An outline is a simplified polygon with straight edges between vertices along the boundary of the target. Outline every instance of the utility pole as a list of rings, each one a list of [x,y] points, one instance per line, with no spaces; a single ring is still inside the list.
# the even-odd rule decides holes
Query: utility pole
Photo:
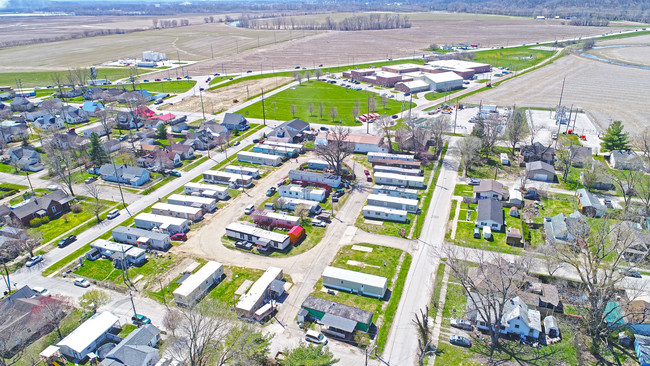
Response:
[[[210,45],[211,49],[211,54],[213,60],[214,58],[213,45],[212,44]]]
[[[202,91],[205,89],[203,88],[199,88],[200,93],[200,97],[202,110],[203,119],[205,120],[206,118],[205,116],[204,105],[202,97]]]
[[[562,103],[564,88],[565,87],[566,75],[563,80],[562,88],[561,89],[561,93],[558,106],[556,110],[556,119],[558,126],[557,133],[559,136],[561,125],[560,120],[558,120],[558,114],[560,110]],[[557,149],[557,142],[559,138],[555,140],[555,144],[554,149]]]
[[[454,134],[456,133],[457,115],[459,107],[458,100],[459,102],[459,98],[457,96],[456,101],[456,109],[454,123],[454,128],[453,132]]]
[[[35,195],[33,187],[31,183],[31,181],[29,177],[29,173],[30,172],[26,171],[26,175],[30,188],[31,192],[32,190],[32,195]]]
[[[266,126],[265,113],[264,97],[264,93],[263,88],[261,88],[262,92],[261,93],[262,108],[263,116],[263,120],[264,126]]]
[[[367,114],[368,118],[370,116],[369,107],[370,96],[369,94],[367,101]],[[370,119],[366,120],[367,129],[366,133],[369,134],[369,120]]]

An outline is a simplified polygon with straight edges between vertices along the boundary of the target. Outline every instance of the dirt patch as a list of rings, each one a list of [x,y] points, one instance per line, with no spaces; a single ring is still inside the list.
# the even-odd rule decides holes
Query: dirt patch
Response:
[[[246,101],[249,97],[253,97],[261,94],[262,89],[268,91],[289,82],[294,79],[290,77],[275,77],[256,80],[245,81],[221,88],[213,90],[206,90],[203,94],[203,105],[206,111],[215,114],[228,109],[235,105]],[[200,96],[196,95],[185,99],[171,106],[166,107],[165,110],[187,112],[194,112],[198,113],[202,111],[201,101]]]
[[[646,117],[650,114],[650,105],[647,101],[647,97],[650,93],[650,83],[644,82],[648,75],[648,70],[613,65],[572,55],[560,58],[551,64],[540,69],[507,81],[493,89],[470,96],[465,101],[469,103],[527,106],[533,107],[554,108],[559,101],[563,78],[566,77],[566,84],[562,104],[584,109],[604,131],[611,120],[622,120],[627,131],[637,131],[650,125]]]
[[[639,47],[619,47],[596,49],[588,52],[602,58],[617,62],[625,63],[633,65],[650,66],[650,45],[647,45]]]

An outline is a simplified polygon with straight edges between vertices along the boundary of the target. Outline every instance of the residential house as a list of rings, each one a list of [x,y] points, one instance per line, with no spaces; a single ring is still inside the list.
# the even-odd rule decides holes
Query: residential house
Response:
[[[611,152],[609,159],[610,163],[614,169],[621,170],[633,170],[640,171],[644,170],[644,163],[642,158],[635,151],[631,150],[615,150]]]
[[[152,129],[146,129],[136,132],[136,137],[143,140],[144,141],[144,139],[153,139],[156,135],[156,130]],[[146,142],[141,142],[141,143],[145,143]]]
[[[87,113],[88,116],[92,116],[97,117],[99,113],[105,110],[105,108],[102,103],[91,101],[85,101],[83,105],[82,110]]]
[[[552,182],[555,180],[555,171],[553,166],[545,162],[541,161],[535,161],[526,163],[526,175],[528,179],[541,181]]]
[[[89,143],[89,139],[78,135],[74,132],[70,132],[62,133],[55,133],[52,138],[57,147],[64,149],[85,150]],[[103,128],[101,129],[105,132]]]
[[[64,119],[51,114],[46,114],[36,119],[33,123],[33,128],[48,131],[54,131],[59,130],[65,128]]]
[[[642,227],[636,223],[629,221],[624,221],[619,224],[612,225],[610,236],[612,240],[625,240],[627,244],[625,246],[623,257],[630,262],[641,262],[645,261],[650,253],[650,233],[642,231]]]
[[[182,144],[172,143],[168,148],[168,150],[174,153],[179,154],[182,160],[189,160],[194,158],[194,149],[190,146]]]
[[[109,312],[101,312],[94,315],[78,327],[71,333],[57,344],[60,353],[74,362],[79,363],[87,357],[89,353],[94,351],[109,339],[109,334],[117,334],[119,331],[119,317]]]
[[[24,204],[19,207],[12,210],[11,214],[12,218],[18,220],[24,225],[28,225],[32,219],[46,217],[53,219],[70,210],[70,202],[74,200],[75,197],[64,192],[63,190],[58,189],[42,197],[32,197],[28,203]]]
[[[107,353],[104,359],[99,366],[153,366],[159,361],[159,350],[155,348],[160,340],[160,330],[152,324],[147,324],[134,330],[125,337],[120,343]]]
[[[368,332],[372,324],[373,313],[365,310],[319,298],[312,296],[308,296],[306,300],[302,303],[301,308],[307,311],[310,317],[319,321],[320,323],[338,330],[342,330],[346,333],[351,333],[355,330],[359,330],[363,332]]]
[[[555,153],[554,148],[549,145],[547,146],[538,142],[533,143],[535,144],[523,146],[521,149],[521,154],[525,162],[529,162],[540,161],[544,162],[548,164],[553,164],[554,160]]]
[[[144,120],[144,128],[157,130],[158,129],[160,125],[165,125],[165,122],[157,118],[150,118]]]
[[[353,151],[356,153],[383,152],[388,152],[388,147],[383,142],[383,137],[379,136],[363,134],[348,134],[344,141],[353,146]],[[315,145],[327,145],[329,142],[334,140],[333,134],[328,132],[320,132],[315,139]]]
[[[61,90],[55,93],[56,98],[63,98],[67,99],[74,98],[84,95],[81,89],[74,89],[70,90]]]
[[[473,191],[476,198],[481,199],[495,199],[500,201],[507,197],[508,193],[504,188],[503,184],[497,181],[484,179],[485,180],[481,180],[480,185],[474,186]]]
[[[190,275],[184,279],[179,287],[173,291],[174,300],[178,305],[191,306],[200,300],[211,287],[219,282],[225,276],[223,266],[221,263],[213,261],[209,261],[196,272]]]
[[[89,115],[84,109],[80,108],[76,108],[72,106],[64,106],[61,111],[61,117],[66,123],[71,124],[77,124],[84,123],[89,121]]]
[[[85,129],[82,133],[82,135],[89,138],[93,133],[98,135],[99,137],[106,136],[107,133],[106,129],[102,126],[95,126]]]
[[[157,150],[149,154],[139,158],[136,161],[138,165],[145,168],[166,169],[172,169],[182,164],[181,158],[179,154],[171,152],[164,150]]]
[[[121,94],[116,97],[116,99],[119,103],[139,105],[149,102],[153,100],[153,96],[149,92],[145,90],[138,90],[134,91],[128,91]]]
[[[150,118],[154,117],[156,113],[144,105],[139,105],[136,110],[136,114],[140,117],[144,119]]]
[[[27,99],[23,97],[15,97],[10,103],[11,110],[14,112],[26,112],[34,110],[35,107],[33,103]]]
[[[114,241],[134,245],[141,247],[159,250],[166,250],[171,247],[171,243],[169,234],[160,232],[156,232],[132,227],[119,226],[112,230],[112,237]]]
[[[104,181],[119,182],[135,186],[140,186],[150,180],[150,174],[146,169],[125,165],[104,164],[99,168],[98,173]]]
[[[3,121],[0,125],[0,136],[6,143],[13,142],[18,142],[29,138],[30,135],[28,127],[26,124],[12,121]]]
[[[48,114],[50,114],[49,113],[43,110],[37,110],[29,112],[25,112],[21,114],[24,118],[25,121],[30,122],[34,122],[40,118]]]
[[[187,125],[188,124],[183,122],[173,125],[172,124],[171,130],[172,132],[177,133],[181,133],[184,131],[189,129],[189,126]]]
[[[199,131],[187,134],[187,139],[182,143],[186,145],[192,146],[194,150],[206,150],[211,149],[215,147],[222,141],[222,137],[218,135],[214,135],[207,130],[199,130]]]
[[[570,149],[570,155],[573,159],[572,166],[578,168],[582,168],[589,162],[593,161],[593,153],[591,147],[581,146],[572,146]]]
[[[578,206],[582,214],[589,217],[601,217],[606,213],[606,208],[597,197],[596,197],[590,192],[583,188],[581,188],[576,191],[576,196],[578,199]]]
[[[113,152],[120,150],[121,146],[121,142],[119,140],[115,139],[110,139],[102,143],[106,151],[110,153]]]
[[[98,250],[102,256],[113,261],[115,268],[127,268],[131,266],[139,266],[145,263],[146,259],[146,252],[145,250],[131,245],[118,243],[103,239],[98,239],[91,243],[90,247],[95,250]]]
[[[641,366],[650,366],[650,337],[643,335],[639,334],[635,334],[635,338],[634,345],[638,360]]]
[[[218,124],[215,120],[208,120],[210,121],[205,121],[201,123],[198,129],[199,130],[206,130],[210,132],[215,135],[220,135],[225,133],[229,130],[223,125]]]
[[[14,99],[15,94],[13,91],[9,91],[11,92],[6,92],[0,93],[0,101],[4,101],[11,100],[13,97]]]
[[[329,266],[322,272],[322,282],[325,287],[337,289],[355,294],[373,297],[381,299],[385,296],[387,289],[387,279],[384,277]]]
[[[281,124],[276,127],[268,134],[267,141],[273,141],[294,143],[303,141],[304,137],[303,133],[310,130],[310,124],[297,118],[290,121],[285,122]]]
[[[138,115],[132,112],[119,111],[116,116],[117,128],[126,130],[142,128],[143,124]]]
[[[239,298],[239,300],[235,306],[235,311],[239,317],[248,318],[252,318],[257,314],[262,315],[265,311],[262,309],[268,305],[267,300],[271,300],[273,297],[273,289],[274,285],[282,285],[284,284],[282,280],[283,272],[282,268],[269,267],[265,272],[249,289],[247,293]]]
[[[505,302],[502,309],[495,309],[485,305],[489,300],[483,295],[473,292],[468,295],[466,309],[467,319],[476,323],[478,329],[483,330],[498,327],[500,333],[513,336],[519,336],[523,338],[537,339],[542,331],[541,322],[541,316],[538,310],[529,309],[525,302],[517,296]],[[497,325],[493,323],[497,316],[494,311],[501,312],[501,324]]]
[[[234,113],[226,113],[222,122],[221,125],[225,127],[230,131],[235,130],[243,131],[249,128],[248,122],[244,116],[240,114]]]
[[[478,203],[476,227],[482,228],[486,226],[495,231],[501,231],[505,226],[503,207],[501,201],[498,201],[490,199],[480,199]]]
[[[544,222],[544,233],[547,244],[554,245],[557,243],[572,244],[577,240],[571,232],[576,230],[575,229],[569,230],[570,226],[578,227],[574,225],[579,225],[582,220],[582,215],[576,211],[568,217],[561,213],[552,217],[545,217]]]
[[[31,147],[13,147],[9,149],[8,154],[11,161],[17,164],[19,168],[26,171],[35,172],[43,170],[44,166],[41,162],[41,158],[39,153],[35,149]]]

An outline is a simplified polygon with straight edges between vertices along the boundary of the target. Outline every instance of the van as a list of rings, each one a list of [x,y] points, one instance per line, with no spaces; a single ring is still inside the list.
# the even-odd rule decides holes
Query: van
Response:
[[[327,338],[322,334],[313,330],[308,330],[305,335],[305,340],[316,344],[327,344]]]
[[[246,207],[245,208],[244,212],[246,215],[250,215],[255,209],[255,206],[252,204]]]
[[[107,214],[107,219],[112,219],[116,218],[120,214],[118,209],[115,209],[111,211]]]

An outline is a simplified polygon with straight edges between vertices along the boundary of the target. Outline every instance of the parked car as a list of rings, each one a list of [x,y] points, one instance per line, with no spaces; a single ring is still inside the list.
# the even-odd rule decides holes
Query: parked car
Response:
[[[341,189],[336,191],[333,194],[334,197],[340,197],[344,195],[345,191]]]
[[[54,191],[60,188],[59,187],[58,185],[50,185],[46,187],[48,188],[47,189],[51,191]]]
[[[127,139],[128,137],[128,135],[123,135],[118,138],[119,141],[123,141]]]
[[[252,70],[247,70],[247,73],[252,73]]]
[[[327,338],[321,333],[317,332],[313,330],[308,330],[305,335],[305,340],[316,344],[327,344]]]
[[[619,272],[624,275],[624,276],[636,278],[642,278],[642,276],[640,272],[636,270],[632,269],[624,269]]]
[[[334,197],[331,198],[332,202],[339,202],[339,198],[337,197],[332,196]]]
[[[236,247],[247,250],[251,250],[253,247],[253,243],[252,243],[248,241],[237,241],[235,244]]]
[[[131,320],[135,325],[140,326],[144,325],[152,323],[151,322],[151,320],[147,317],[141,314],[134,314],[136,315],[132,316]]]
[[[317,227],[326,227],[326,223],[323,222],[319,220],[314,219],[312,220],[311,221],[311,225]]]
[[[390,117],[393,119],[397,119],[399,116],[396,114],[395,114]]]
[[[184,233],[174,233],[170,238],[171,240],[180,241],[186,241],[187,239],[187,235]]]
[[[367,176],[371,174],[370,173],[368,170],[364,170],[364,174]]]
[[[473,238],[478,239],[480,239],[481,235],[481,232],[479,228],[474,228],[473,233]]]
[[[42,261],[43,261],[43,257],[41,255],[37,255],[37,256],[31,258],[27,260],[26,265],[26,267],[31,267]]]
[[[405,95],[403,96],[408,96],[412,95],[408,92],[403,94]]]
[[[328,214],[322,213],[324,214],[320,214],[315,218],[317,219],[324,222],[328,223],[331,222],[331,218],[329,214]]]
[[[450,343],[456,345],[466,347],[471,347],[471,341],[465,337],[457,335],[450,335],[449,340]]]
[[[176,170],[173,170],[169,172],[169,175],[177,177],[180,177],[181,175],[181,173]]]
[[[368,175],[366,176],[367,182],[371,182],[373,181],[372,176]]]
[[[255,206],[252,204],[248,206],[247,206],[244,211],[245,214],[248,215],[249,215],[255,210]]]
[[[233,144],[233,146],[237,146],[240,145],[240,141],[235,141]]]
[[[76,240],[76,235],[70,235],[68,236],[63,238],[58,242],[57,246],[60,248],[62,248],[70,244]]]
[[[90,282],[87,280],[82,278],[78,278],[73,281],[74,286],[75,285],[81,287],[86,288],[90,286]]]
[[[33,290],[39,294],[41,296],[50,296],[50,292],[46,289],[41,287],[32,287],[32,291]]]
[[[85,184],[89,184],[97,180],[99,178],[96,176],[91,176],[93,177],[88,177],[84,182]]]
[[[468,321],[464,319],[451,318],[450,322],[452,327],[456,327],[457,328],[471,331],[473,328],[472,324]]]
[[[606,198],[603,200],[605,205],[606,206],[609,208],[613,208],[612,200],[607,198]]]
[[[267,190],[266,195],[269,196],[269,197],[274,195],[277,190],[275,186],[274,188],[273,186],[271,187]]]
[[[470,178],[469,182],[467,183],[470,185],[478,185],[480,184],[480,180],[475,178]]]
[[[120,215],[120,213],[118,209],[114,209],[108,213],[106,218],[109,219],[113,219]]]
[[[260,141],[260,139],[253,139],[253,143],[259,143]]]
[[[324,131],[328,131],[330,129],[324,126],[322,126],[321,125],[320,130]]]

